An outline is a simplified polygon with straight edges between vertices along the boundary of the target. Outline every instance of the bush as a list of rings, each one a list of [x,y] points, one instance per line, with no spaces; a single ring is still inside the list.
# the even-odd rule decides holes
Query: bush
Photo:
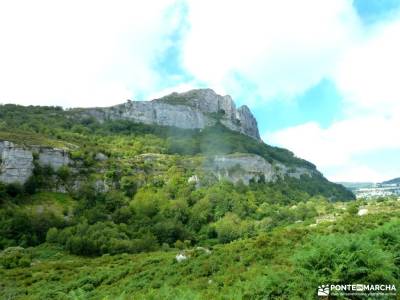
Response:
[[[111,222],[98,222],[92,225],[85,222],[62,230],[58,230],[52,227],[48,232],[47,237],[47,241],[51,243],[57,243],[65,247],[66,250],[73,254],[89,256],[96,256],[105,254],[132,253],[155,250],[158,246],[155,236],[150,233],[145,233],[138,238],[132,239],[124,232],[122,227]]]
[[[58,235],[59,233],[57,228],[52,227],[52,228],[49,229],[46,236],[46,241],[50,243],[57,243],[58,237]]]
[[[7,185],[6,184],[5,190],[7,194],[11,197],[16,197],[22,194],[23,194],[24,190],[22,185],[18,183],[11,183]]]
[[[240,218],[236,215],[232,213],[228,213],[220,220],[215,224],[215,229],[217,233],[218,238],[221,243],[227,243],[232,241],[240,237],[241,233],[241,222]]]
[[[45,241],[47,231],[52,227],[61,227],[65,226],[65,221],[61,218],[50,211],[44,211],[40,213],[34,212],[28,213],[21,209],[15,209],[15,207],[9,207],[3,210],[0,210],[0,249],[12,246],[35,246]]]
[[[314,287],[322,283],[343,284],[351,284],[355,283],[370,284],[374,284],[378,282],[382,284],[393,284],[396,280],[394,275],[396,269],[392,255],[388,252],[384,251],[375,243],[363,236],[359,236],[349,234],[343,235],[319,236],[315,238],[305,247],[297,252],[293,257],[293,261],[301,278],[307,278],[307,281],[314,282]]]
[[[4,201],[5,203],[5,201],[9,196],[7,192],[6,185],[4,185],[4,184],[0,182],[0,204]]]
[[[29,267],[31,263],[31,256],[29,252],[25,249],[22,247],[10,247],[0,252],[0,263],[4,268],[9,269],[19,267]]]
[[[61,180],[65,182],[65,181],[69,180],[68,179],[71,175],[71,171],[69,167],[64,165],[59,168],[56,173]]]

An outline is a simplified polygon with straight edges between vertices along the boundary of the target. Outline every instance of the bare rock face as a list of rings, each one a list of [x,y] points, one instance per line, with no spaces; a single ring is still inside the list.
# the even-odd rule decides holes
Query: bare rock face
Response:
[[[181,105],[173,105],[165,103],[153,101],[144,101],[142,102],[136,101],[129,102],[107,108],[99,108],[89,109],[85,111],[100,120],[100,121],[108,119],[115,120],[131,120],[140,123],[151,125],[173,126],[188,129],[203,128],[212,124],[210,119],[197,110],[187,106]]]
[[[237,111],[237,119],[240,121],[240,125],[241,131],[243,133],[249,134],[248,135],[260,138],[258,130],[257,122],[255,118],[248,107],[244,105],[240,107]]]
[[[38,146],[26,147],[20,146],[8,141],[0,141],[0,182],[7,183],[15,183],[24,184],[29,178],[32,175],[34,167],[34,157],[33,153],[36,153],[38,157],[38,163],[42,166],[49,166],[56,170],[58,170],[61,166],[68,165],[70,161],[68,153],[62,149],[39,147]]]
[[[0,181],[7,184],[12,183],[18,183],[22,184],[26,182],[28,178],[32,175],[33,167],[33,156],[31,151],[25,149],[20,147],[16,147],[13,143],[6,141],[0,141]]]
[[[39,164],[45,166],[47,165],[51,167],[56,171],[61,167],[70,163],[68,152],[62,149],[52,148],[41,148],[39,151]]]
[[[98,121],[111,120],[117,120],[122,119],[150,125],[172,126],[185,129],[201,129],[215,124],[218,120],[224,125],[232,130],[237,131],[256,139],[260,140],[257,122],[247,106],[243,106],[237,109],[231,97],[218,95],[212,89],[199,89],[181,93],[173,93],[164,97],[150,101],[130,101],[122,104],[104,108],[94,108],[82,109],[82,113],[88,115],[95,117]]]
[[[284,178],[285,176],[294,177],[298,179],[303,175],[311,176],[318,173],[318,171],[305,168],[289,168],[282,164],[278,163],[271,164],[263,158],[254,154],[244,154],[236,153],[238,154],[218,155],[212,158],[211,162],[206,165],[206,170],[210,171],[217,176],[219,180],[225,179],[234,183],[241,181],[245,184],[249,184],[252,179],[256,181],[263,180],[266,182],[273,182],[280,178]]]

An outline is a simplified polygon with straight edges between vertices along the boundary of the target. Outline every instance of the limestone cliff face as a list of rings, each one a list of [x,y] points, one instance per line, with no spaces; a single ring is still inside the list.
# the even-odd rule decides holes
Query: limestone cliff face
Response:
[[[224,125],[232,130],[242,133],[258,140],[260,139],[257,122],[247,106],[241,106],[238,110],[230,96],[220,96],[210,89],[199,89],[190,91],[183,93],[173,93],[164,97],[150,101],[130,101],[122,104],[104,108],[90,108],[81,110],[83,113],[94,117],[100,121],[103,121],[108,119],[115,120],[123,119],[146,124],[153,124],[165,126],[173,126],[186,129],[201,129],[215,124],[218,120]]]
[[[62,149],[50,148],[36,148],[36,152],[40,155],[39,156],[38,160],[40,165],[45,166],[47,165],[52,167],[53,169],[57,171],[60,167],[70,164],[71,160],[70,160],[68,152]]]
[[[24,184],[32,174],[34,167],[34,153],[36,153],[39,165],[44,166],[51,166],[54,170],[58,170],[61,166],[70,164],[70,160],[67,152],[61,149],[41,147],[37,146],[26,147],[20,146],[8,141],[0,141],[0,182],[7,183],[17,183]]]
[[[20,147],[16,147],[13,143],[6,141],[0,141],[0,181],[6,183],[14,183],[14,182],[23,184],[31,176],[33,169],[33,156],[31,151],[25,149]]]
[[[300,167],[294,167],[290,168],[276,161],[271,163],[260,156],[254,154],[242,153],[219,155],[207,158],[198,171],[213,174],[219,180],[227,180],[237,184],[240,180],[247,185],[252,180],[258,181],[262,179],[268,182],[272,182],[278,179],[286,176],[299,178],[303,175],[311,176],[316,175],[321,175],[318,170]],[[49,166],[56,170],[63,166],[70,166],[73,171],[77,166],[70,158],[68,152],[62,149],[34,146],[20,146],[8,141],[0,141],[0,182],[7,183],[15,183],[24,184],[32,174],[36,163],[42,166]],[[168,156],[161,154],[154,154],[149,153],[138,155],[138,161],[164,161]],[[108,188],[104,182],[98,181],[96,184],[96,189],[102,191]],[[72,189],[77,189],[84,179],[78,178],[72,184]],[[108,158],[99,153],[95,156],[100,160],[105,160]],[[66,186],[60,185],[55,190],[65,192]],[[155,172],[163,172],[154,167]]]
[[[206,170],[212,172],[220,180],[224,179],[236,183],[241,181],[245,184],[249,184],[250,180],[254,180],[257,181],[261,179],[265,180],[265,182],[273,182],[280,178],[284,178],[286,176],[293,177],[298,179],[303,175],[310,176],[317,175],[321,175],[318,171],[301,167],[289,168],[279,162],[270,163],[260,156],[253,154],[241,154],[220,155],[215,156],[206,165]]]

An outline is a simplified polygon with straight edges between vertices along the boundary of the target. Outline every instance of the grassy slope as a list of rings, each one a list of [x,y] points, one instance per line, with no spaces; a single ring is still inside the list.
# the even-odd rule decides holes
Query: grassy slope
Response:
[[[342,211],[333,222],[324,222],[315,226],[296,224],[277,228],[266,235],[261,235],[255,238],[235,241],[229,244],[214,246],[210,255],[200,250],[191,252],[191,258],[178,264],[174,257],[180,251],[176,249],[132,255],[125,254],[112,256],[106,255],[96,258],[87,258],[69,255],[62,250],[48,244],[44,244],[32,250],[34,259],[31,267],[8,270],[0,269],[1,286],[0,297],[6,299],[57,299],[119,299],[194,299],[225,299],[262,298],[303,299],[315,294],[316,287],[319,283],[312,277],[305,279],[298,272],[299,266],[295,258],[313,244],[314,238],[335,235],[338,239],[351,240],[358,237],[364,240],[375,238],[374,243],[379,244],[375,232],[387,232],[384,228],[400,228],[400,203],[395,201],[369,203],[367,207],[372,214],[361,217],[350,217],[342,208],[350,205],[345,203],[337,203],[335,210],[337,214]],[[393,252],[389,255],[400,256],[400,252]],[[388,253],[384,243],[380,246]],[[371,273],[375,270],[366,270]],[[399,230],[397,236],[400,240]]]

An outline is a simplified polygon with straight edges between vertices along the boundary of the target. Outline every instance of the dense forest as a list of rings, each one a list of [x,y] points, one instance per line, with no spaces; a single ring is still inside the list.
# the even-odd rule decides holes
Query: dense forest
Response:
[[[25,184],[0,184],[0,285],[0,297],[6,299],[297,299],[314,299],[318,285],[330,283],[400,283],[400,202],[393,198],[355,201],[353,194],[342,186],[330,182],[317,172],[314,165],[295,156],[288,150],[270,146],[228,129],[221,124],[202,130],[188,130],[139,124],[120,120],[100,122],[80,114],[78,110],[64,110],[58,107],[26,107],[3,104],[0,108],[0,138],[25,147],[36,145],[66,149],[75,164],[57,169],[40,165],[34,156],[34,172]],[[291,168],[299,167],[316,171],[314,176],[283,177],[273,181],[253,180],[248,184],[220,180],[203,168],[212,155],[247,153],[259,155],[272,164],[279,163]],[[369,210],[367,215],[358,215],[361,208]]]

